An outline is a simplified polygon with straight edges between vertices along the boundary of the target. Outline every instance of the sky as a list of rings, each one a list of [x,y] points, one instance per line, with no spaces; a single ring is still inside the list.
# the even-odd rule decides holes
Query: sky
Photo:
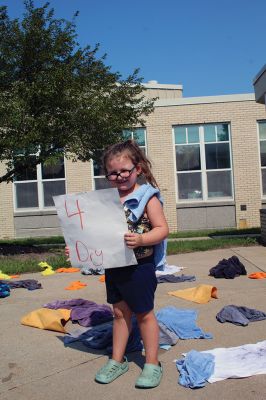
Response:
[[[77,39],[81,46],[100,44],[99,57],[106,53],[107,57],[105,63],[110,66],[113,72],[120,72],[124,79],[136,69],[140,69],[139,76],[143,78],[143,82],[155,80],[162,84],[177,84],[183,86],[183,97],[191,97],[250,93],[254,93],[253,80],[262,67],[266,64],[265,55],[265,30],[266,0],[49,0],[50,5],[55,11],[55,17],[71,20],[75,11],[80,11],[76,21]],[[23,0],[1,0],[0,5],[7,5],[10,18],[21,18],[24,10]],[[39,6],[44,4],[46,0],[35,0],[34,5]]]

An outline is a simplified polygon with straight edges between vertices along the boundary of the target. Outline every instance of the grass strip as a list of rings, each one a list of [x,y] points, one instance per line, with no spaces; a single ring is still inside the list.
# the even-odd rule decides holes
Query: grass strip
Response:
[[[205,251],[224,248],[247,246],[253,246],[258,244],[258,241],[254,238],[232,238],[228,239],[224,238],[219,239],[203,240],[181,240],[168,242],[167,251],[168,256],[169,255],[194,252],[199,251]],[[32,272],[40,272],[43,270],[38,266],[39,260],[33,259],[22,260],[21,257],[11,256],[1,256],[0,260],[1,270],[2,272],[10,275],[13,274],[18,274]],[[62,254],[56,255],[51,253],[48,257],[44,257],[42,261],[45,261],[55,269],[61,267],[65,267],[70,266],[70,263],[66,261],[66,259],[62,249],[61,248]]]
[[[236,235],[261,234],[261,229],[262,228],[258,227],[257,228],[237,229],[233,229],[211,230],[206,230],[188,231],[184,231],[174,232],[169,234],[169,238],[181,238],[202,237],[206,237],[221,236],[232,235]]]
[[[1,245],[2,244],[8,244],[26,246],[33,246],[31,245],[37,246],[43,244],[65,244],[64,237],[62,236],[52,236],[50,237],[34,237],[17,239],[13,239],[7,240],[9,239],[3,240],[5,239],[0,240],[0,247]]]
[[[6,274],[10,275],[34,272],[40,272],[44,270],[37,264],[41,261],[32,259],[22,260],[17,258],[13,256],[4,256],[0,258],[1,267],[1,271]],[[42,261],[45,261],[55,269],[62,267],[66,267],[70,266],[70,263],[66,261],[65,255],[51,255],[51,256],[44,258]]]
[[[219,239],[205,240],[192,240],[188,241],[188,240],[169,241],[167,245],[167,254],[170,255],[183,253],[187,253],[199,251],[205,251],[224,248],[258,245],[258,241],[254,238],[232,238],[228,239],[224,238]]]

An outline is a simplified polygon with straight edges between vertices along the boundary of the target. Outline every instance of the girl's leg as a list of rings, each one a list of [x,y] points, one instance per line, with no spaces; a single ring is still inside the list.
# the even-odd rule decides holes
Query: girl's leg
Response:
[[[113,329],[113,350],[112,359],[118,362],[123,362],[123,359],[129,335],[131,331],[132,326],[131,321],[132,316],[132,312],[128,306],[123,300],[119,302],[114,304],[113,307],[114,314]]]
[[[159,329],[156,317],[153,310],[146,313],[136,314],[136,316],[138,323],[145,350],[146,363],[158,365],[158,357],[159,335]]]
[[[113,306],[114,313],[113,330],[113,350],[112,359],[109,359],[107,363],[96,373],[95,378],[97,382],[106,384],[110,383],[120,376],[128,371],[128,363],[126,359],[124,359],[124,355],[128,339],[131,329],[131,322],[132,312],[124,301],[117,302]]]
[[[162,377],[163,371],[161,363],[158,362],[159,331],[158,323],[154,314],[153,309],[149,312],[140,314],[136,314],[145,350],[146,362],[142,371],[140,375],[136,381],[135,386],[139,388],[153,388],[159,385]]]

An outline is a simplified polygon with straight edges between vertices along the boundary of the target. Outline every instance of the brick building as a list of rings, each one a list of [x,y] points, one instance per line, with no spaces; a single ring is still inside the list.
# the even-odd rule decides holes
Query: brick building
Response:
[[[182,86],[159,84],[155,81],[151,81],[146,84],[147,96],[158,97],[154,112],[146,118],[145,127],[137,127],[132,131],[126,131],[125,136],[134,138],[146,152],[153,164],[153,171],[165,201],[165,211],[171,231],[185,230],[256,227],[260,225],[260,208],[266,208],[266,116],[265,105],[256,103],[254,94],[243,94],[186,98],[182,97]],[[61,234],[55,210],[53,206],[52,195],[93,190],[106,187],[106,182],[99,167],[91,162],[85,163],[74,163],[62,159],[58,166],[48,167],[39,165],[34,173],[30,175],[25,170],[25,176],[12,184],[0,183],[0,238],[7,238],[37,236],[47,236]],[[5,165],[0,163],[0,175],[4,172]]]
[[[264,65],[258,73],[254,79],[253,82],[255,93],[255,98],[256,102],[261,104],[265,104],[265,110],[266,108],[266,65]],[[260,211],[261,234],[261,239],[264,245],[266,245],[266,207],[262,207]],[[266,155],[265,157],[266,149],[266,133],[264,133],[264,142],[262,143],[262,147],[264,144],[264,149],[261,151],[262,155],[261,162],[262,168],[263,166],[265,170],[264,173],[266,173]]]

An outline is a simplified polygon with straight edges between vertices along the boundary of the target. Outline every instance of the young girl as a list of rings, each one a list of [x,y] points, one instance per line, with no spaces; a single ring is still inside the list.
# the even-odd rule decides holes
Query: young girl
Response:
[[[159,385],[162,375],[162,367],[158,360],[159,331],[157,321],[154,312],[154,295],[157,284],[155,272],[155,259],[163,248],[161,244],[168,235],[168,226],[164,215],[157,184],[151,172],[151,164],[138,146],[131,139],[111,146],[103,154],[103,165],[106,177],[113,187],[118,189],[121,201],[125,209],[129,230],[124,236],[126,245],[135,252],[138,264],[120,268],[106,269],[105,274],[107,301],[113,305],[114,316],[113,331],[113,351],[112,358],[96,373],[95,380],[100,383],[109,383],[128,371],[128,362],[124,355],[131,328],[132,314],[136,315],[145,350],[146,362],[143,370],[136,382],[135,386],[141,388],[151,388]],[[137,180],[141,175],[147,183],[139,186]]]

